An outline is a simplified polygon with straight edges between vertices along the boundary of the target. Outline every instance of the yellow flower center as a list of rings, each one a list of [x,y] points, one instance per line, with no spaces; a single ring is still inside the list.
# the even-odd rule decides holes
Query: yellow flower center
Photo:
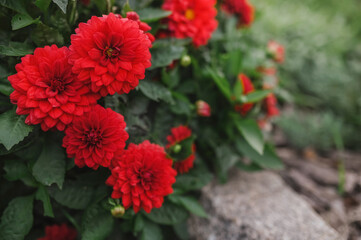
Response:
[[[195,16],[194,10],[192,9],[187,9],[185,12],[185,17],[189,20],[193,20]]]

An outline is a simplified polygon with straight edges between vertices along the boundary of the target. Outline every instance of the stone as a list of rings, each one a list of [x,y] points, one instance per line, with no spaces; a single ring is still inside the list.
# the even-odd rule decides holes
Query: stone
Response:
[[[230,174],[229,180],[226,184],[222,185],[216,182],[211,183],[202,189],[201,203],[209,214],[209,218],[201,218],[193,216],[189,219],[188,226],[191,237],[195,240],[342,240],[336,231],[324,222],[309,205],[309,204],[286,185],[279,176],[274,173],[266,172],[250,173],[235,171]]]

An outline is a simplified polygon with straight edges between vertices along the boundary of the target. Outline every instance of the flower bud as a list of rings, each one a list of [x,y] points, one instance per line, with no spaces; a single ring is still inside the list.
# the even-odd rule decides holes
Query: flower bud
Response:
[[[124,207],[120,205],[115,205],[117,206],[114,206],[111,210],[112,217],[113,216],[117,218],[119,218],[123,216],[125,212],[125,211]]]
[[[181,66],[186,67],[190,65],[191,63],[191,59],[189,55],[184,55],[181,59]]]
[[[196,103],[197,114],[200,116],[205,117],[210,117],[211,115],[211,109],[209,105],[209,104],[204,101],[200,100],[199,99]]]
[[[176,144],[173,148],[172,151],[175,153],[179,153],[181,151],[182,147],[180,144]]]

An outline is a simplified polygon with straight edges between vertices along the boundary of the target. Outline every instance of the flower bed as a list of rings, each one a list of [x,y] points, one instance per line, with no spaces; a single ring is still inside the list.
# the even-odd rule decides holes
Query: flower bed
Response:
[[[34,3],[18,1],[1,3],[6,36],[0,46],[1,71],[7,78],[0,81],[0,144],[1,165],[5,174],[1,181],[1,207],[3,211],[0,228],[1,239],[107,239],[130,238],[151,239],[186,238],[186,221],[190,213],[207,218],[207,214],[197,200],[198,191],[216,176],[222,182],[226,181],[228,170],[235,166],[248,171],[282,168],[282,164],[276,155],[271,144],[265,140],[270,131],[273,118],[279,114],[277,103],[278,80],[277,67],[284,59],[284,48],[275,41],[259,44],[248,33],[254,19],[254,7],[246,0],[239,6],[237,1],[216,2],[207,0],[186,1],[182,0],[140,1],[133,4],[109,1],[51,1],[39,0]]]

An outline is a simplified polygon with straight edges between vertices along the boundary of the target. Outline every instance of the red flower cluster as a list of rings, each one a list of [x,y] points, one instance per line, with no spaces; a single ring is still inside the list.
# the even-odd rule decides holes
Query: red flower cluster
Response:
[[[41,124],[41,128],[46,131],[52,128],[56,128],[61,131],[72,122],[75,116],[81,116],[84,112],[88,112],[93,104],[94,105],[99,97],[91,92],[88,87],[83,85],[71,71],[72,66],[68,62],[69,50],[65,47],[59,48],[54,45],[35,49],[34,55],[27,55],[21,59],[21,63],[16,65],[17,74],[7,77],[15,90],[10,96],[12,103],[17,104],[17,114],[22,115],[28,115],[26,119],[26,124]]]
[[[46,226],[45,231],[45,236],[41,238],[38,238],[38,240],[75,240],[77,236],[77,233],[75,229],[66,225],[67,224],[64,224],[60,225]]]
[[[65,136],[63,140],[63,145],[66,149],[69,158],[74,157],[75,159],[75,164],[80,167],[84,167],[85,165],[96,170],[100,166],[109,167],[115,154],[119,154],[124,149],[126,140],[129,138],[128,134],[125,130],[126,124],[122,115],[113,111],[110,108],[106,109],[98,105],[93,108],[91,112],[85,114],[81,117],[75,119],[72,125],[67,128],[65,132]]]
[[[115,94],[116,92],[120,94],[127,93],[139,84],[139,79],[144,79],[145,69],[151,66],[151,55],[149,49],[152,45],[148,34],[143,33],[148,28],[137,20],[132,20],[135,16],[128,14],[132,19],[118,17],[111,13],[102,17],[93,16],[87,23],[80,23],[79,28],[75,30],[77,33],[71,36],[71,41],[69,62],[73,65],[72,69],[82,83],[90,86],[92,91],[98,93],[102,96],[111,95]]]
[[[186,126],[181,126],[183,125],[176,127],[171,129],[171,135],[167,136],[167,140],[168,142],[167,147],[166,145],[167,150],[172,148],[173,147],[178,144],[182,144],[182,142],[192,136],[192,131]],[[185,159],[177,161],[174,162],[174,167],[177,171],[179,173],[185,173],[189,171],[193,166],[193,165],[195,158],[195,144],[192,144],[192,152],[190,156],[189,156]]]
[[[122,203],[126,209],[132,206],[136,214],[142,207],[148,214],[152,208],[160,208],[163,202],[164,196],[173,193],[172,185],[175,181],[176,171],[172,167],[172,160],[167,157],[163,147],[153,144],[148,141],[145,141],[138,145],[132,144],[113,162],[114,168],[111,169],[112,175],[107,179],[106,183],[113,187],[112,198],[122,198]]]
[[[189,37],[193,39],[193,44],[197,47],[207,44],[207,43],[210,38],[213,31],[217,28],[218,24],[215,18],[217,14],[217,11],[215,7],[216,0],[165,0],[165,1],[162,7],[165,10],[172,11],[172,14],[165,20],[168,24],[169,35],[178,38],[187,38]]]
[[[268,50],[272,56],[273,60],[278,63],[283,63],[284,61],[285,55],[285,51],[283,46],[277,42],[275,41],[269,41],[268,46]]]
[[[248,94],[254,91],[254,88],[252,83],[250,79],[244,74],[239,74],[238,76],[238,80],[241,82],[244,96],[245,95]],[[241,105],[238,105],[240,104],[235,105],[235,110],[244,116],[252,109],[253,105],[253,103],[245,103]]]
[[[247,1],[249,0],[224,0],[222,7],[223,10],[231,14],[236,14],[239,18],[239,26],[242,27],[248,27],[253,23],[254,19],[254,7]]]
[[[199,99],[196,103],[196,107],[197,113],[199,116],[206,117],[210,117],[211,115],[211,109],[208,103],[204,101],[200,100]]]

